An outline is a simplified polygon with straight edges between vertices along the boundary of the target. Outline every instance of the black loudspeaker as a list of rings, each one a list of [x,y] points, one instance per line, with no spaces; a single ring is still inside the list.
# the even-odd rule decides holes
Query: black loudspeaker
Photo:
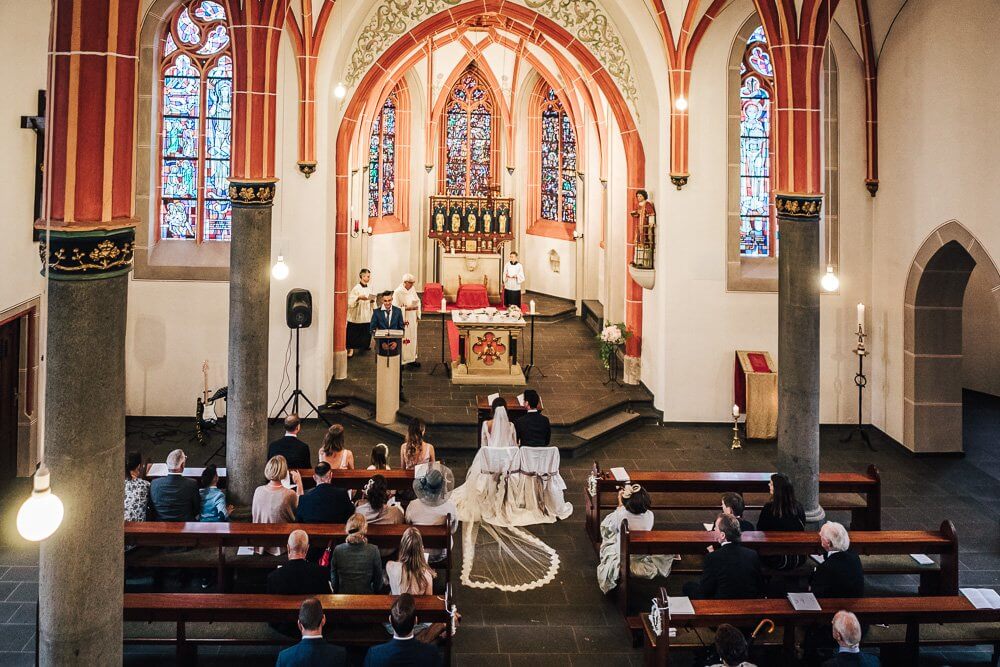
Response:
[[[296,329],[307,328],[311,325],[312,319],[312,302],[311,293],[305,289],[296,288],[289,291],[286,301],[286,320],[287,326],[291,329]]]

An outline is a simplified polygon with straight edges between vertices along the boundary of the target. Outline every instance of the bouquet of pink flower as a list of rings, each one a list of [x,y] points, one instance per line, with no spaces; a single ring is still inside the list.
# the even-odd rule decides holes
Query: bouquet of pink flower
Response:
[[[604,327],[597,338],[600,344],[600,356],[605,368],[609,368],[611,356],[618,353],[618,351],[632,335],[624,323],[606,323]]]

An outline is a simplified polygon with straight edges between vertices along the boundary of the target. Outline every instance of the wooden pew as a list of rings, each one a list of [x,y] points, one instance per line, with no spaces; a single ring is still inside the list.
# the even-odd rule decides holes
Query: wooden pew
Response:
[[[274,568],[285,562],[284,556],[278,558],[264,555],[236,557],[232,550],[242,546],[286,546],[289,533],[299,528],[309,534],[310,544],[326,546],[331,540],[336,544],[345,541],[347,532],[344,524],[304,524],[300,523],[264,524],[241,522],[124,522],[125,544],[138,546],[202,548],[197,552],[156,552],[152,554],[126,553],[126,565],[142,567],[173,567],[216,568],[218,592],[223,592],[227,570],[240,567]],[[418,526],[426,549],[447,549],[446,559],[439,565],[445,572],[445,581],[450,583],[453,551],[451,535],[448,525]],[[396,548],[409,524],[393,525],[369,525],[367,534],[369,542],[381,548]]]
[[[939,645],[969,645],[992,644],[994,648],[994,665],[1000,640],[1000,610],[978,610],[963,596],[951,596],[838,599],[819,599],[820,612],[795,611],[786,598],[754,600],[692,600],[694,614],[672,614],[663,618],[663,631],[658,637],[653,631],[648,612],[640,615],[647,667],[664,667],[669,664],[671,645],[695,648],[712,641],[703,630],[697,642],[689,643],[687,634],[697,628],[714,628],[726,622],[740,628],[752,628],[763,619],[769,619],[780,628],[786,661],[791,663],[796,627],[830,623],[838,610],[848,610],[854,613],[863,624],[888,624],[889,628],[872,627],[861,643],[866,646],[880,646],[903,645],[906,655],[905,664],[917,664],[920,643]],[[945,624],[973,624],[965,628],[942,630]],[[679,636],[671,640],[667,627],[676,628]]]
[[[866,574],[917,574],[920,578],[919,595],[957,595],[959,586],[958,538],[952,521],[945,520],[937,531],[858,531],[850,533],[850,550],[860,555]],[[630,531],[624,519],[619,533],[622,567],[616,594],[619,609],[627,619],[631,574],[624,565],[632,555],[680,554],[682,559],[671,572],[687,572],[697,571],[684,567],[684,556],[705,555],[707,547],[720,544],[722,535],[714,531]],[[825,554],[817,532],[748,531],[741,536],[741,545],[755,550],[762,555],[800,555]],[[933,565],[920,565],[908,555],[915,553],[939,555],[939,562]],[[638,626],[633,618],[629,627]],[[898,559],[879,558],[898,555]]]
[[[176,646],[178,664],[194,663],[198,645],[241,644],[290,644],[297,641],[290,637],[280,637],[262,627],[257,638],[225,636],[217,637],[192,637],[188,623],[295,623],[302,600],[310,596],[290,596],[255,594],[125,593],[123,605],[123,619],[127,622],[164,622],[176,624],[176,631],[172,637],[125,637],[125,644],[171,644]],[[335,643],[373,645],[390,639],[381,624],[385,622],[396,596],[327,594],[314,596],[321,601],[327,620],[328,639]],[[443,623],[447,626],[442,639],[446,664],[450,664],[451,644],[451,626],[449,610],[453,603],[448,590],[444,596],[415,596],[417,615],[420,622]],[[361,623],[371,628],[372,632],[357,632]],[[346,623],[350,626],[338,632]]]
[[[377,474],[383,476],[386,480],[387,486],[390,491],[411,490],[414,479],[414,470],[405,470],[399,469],[375,471],[359,469],[346,470],[342,469],[334,469],[332,485],[352,490],[361,490],[371,477]],[[313,478],[314,469],[310,468],[297,469],[301,475],[305,489],[315,486]],[[153,464],[158,466],[155,470],[151,467],[145,478],[152,480],[166,475],[165,464]],[[183,477],[198,479],[205,468],[184,468]],[[224,486],[227,470],[223,468],[220,471],[220,485]]]
[[[666,498],[653,496],[653,509],[672,510],[697,510],[720,511],[721,494],[727,492],[742,493],[748,510],[760,509],[767,499],[771,472],[753,472],[749,473],[676,471],[658,472],[629,471],[631,483],[640,484],[651,494],[668,494]],[[881,530],[881,483],[879,469],[871,464],[865,473],[819,473],[820,504],[827,510],[850,510],[852,517],[850,530]],[[606,472],[596,479],[596,495],[592,496],[589,490],[585,490],[586,513],[585,527],[595,548],[600,544],[600,523],[602,510],[613,510],[617,505],[617,493],[624,483],[615,480]]]

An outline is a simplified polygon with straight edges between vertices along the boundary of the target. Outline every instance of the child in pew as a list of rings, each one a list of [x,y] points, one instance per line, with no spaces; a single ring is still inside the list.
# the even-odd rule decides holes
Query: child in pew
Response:
[[[745,507],[745,503],[741,494],[733,492],[727,492],[722,495],[721,500],[721,506],[723,513],[735,516],[739,521],[741,533],[755,530],[754,524],[744,518],[743,515]]]
[[[218,488],[219,478],[216,465],[212,464],[204,469],[200,479],[200,485],[201,509],[198,521],[205,522],[227,522],[235,506],[227,503],[225,493]]]
[[[372,450],[370,457],[371,464],[367,468],[367,470],[391,470],[388,461],[389,450],[387,445],[384,443],[378,443]]]
[[[602,540],[599,552],[600,560],[597,569],[598,586],[605,594],[617,585],[620,574],[620,531],[622,522],[627,520],[630,531],[648,531],[653,529],[654,517],[651,507],[651,497],[645,489],[636,484],[627,484],[618,493],[618,508],[602,520],[600,528]],[[630,559],[629,569],[633,576],[652,579],[658,576],[667,577],[670,573],[672,562],[679,557],[673,555],[633,555]]]

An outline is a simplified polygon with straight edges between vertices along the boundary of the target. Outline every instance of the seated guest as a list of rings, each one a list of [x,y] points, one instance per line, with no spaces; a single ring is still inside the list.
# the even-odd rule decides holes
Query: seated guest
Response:
[[[321,603],[315,598],[307,598],[301,605],[297,624],[303,638],[299,643],[280,652],[275,667],[341,667],[347,664],[347,657],[344,649],[327,643],[323,637],[323,630],[325,623],[325,616]]]
[[[325,435],[324,440],[319,452],[319,461],[328,463],[334,469],[354,469],[354,457],[352,452],[345,448],[345,428],[339,424],[335,424],[330,427]]]
[[[722,534],[721,545],[706,555],[704,560],[703,573],[699,582],[689,581],[683,587],[684,595],[694,599],[747,599],[760,597],[763,591],[763,585],[760,561],[757,552],[741,545],[739,521],[736,517],[720,513],[716,520],[715,529]]]
[[[419,465],[435,461],[435,451],[433,445],[423,439],[427,428],[424,421],[418,418],[414,418],[409,421],[407,437],[401,446],[401,459],[403,470],[413,470]]]
[[[638,484],[627,484],[618,492],[618,507],[601,522],[600,529],[602,540],[600,548],[600,561],[597,568],[598,586],[605,594],[617,585],[620,575],[620,534],[622,522],[627,521],[629,531],[649,531],[653,529],[654,515],[650,509],[652,501],[648,492]],[[659,575],[668,577],[675,555],[632,555],[629,564],[630,571],[633,576],[652,579]]]
[[[723,493],[721,500],[723,513],[733,515],[739,520],[741,533],[755,530],[754,525],[743,517],[745,506],[744,500],[741,494],[732,492]]]
[[[747,661],[748,653],[748,647],[743,633],[732,625],[722,623],[716,631],[715,649],[721,661],[712,667],[756,667],[751,663]]]
[[[282,455],[277,455],[267,462],[264,473],[269,482],[256,488],[252,500],[252,522],[257,523],[288,523],[295,522],[295,513],[299,497],[302,493],[302,484],[301,477],[297,470],[289,472],[286,461]],[[272,555],[280,555],[283,549],[279,547],[267,547],[266,552]],[[285,487],[281,481],[290,476],[295,490]],[[255,547],[255,553],[262,554],[266,549],[262,547]]]
[[[862,629],[856,616],[849,611],[841,610],[836,613],[833,619],[832,630],[833,637],[838,646],[837,655],[823,663],[823,667],[877,667],[881,664],[878,657],[861,651],[859,647],[862,634]]]
[[[398,554],[398,559],[386,562],[386,574],[392,595],[399,595],[405,593],[413,595],[430,595],[433,591],[433,579],[436,575],[427,563],[421,534],[417,528],[411,526],[404,533],[401,539]]]
[[[383,582],[381,559],[379,549],[374,545],[368,544],[366,535],[367,523],[363,515],[355,514],[348,519],[346,525],[347,535],[345,543],[337,545],[332,552],[330,561],[330,580],[335,593],[346,594],[374,594],[381,590]]]
[[[794,488],[787,476],[781,473],[774,473],[769,482],[770,500],[762,507],[757,524],[757,531],[805,531],[805,515],[801,504],[796,500]],[[762,561],[769,567],[780,570],[788,570],[801,566],[805,560],[804,556],[788,555],[766,556]]]
[[[372,450],[370,457],[371,464],[367,467],[367,470],[391,470],[388,461],[389,452],[388,447],[385,443],[378,443]]]
[[[289,469],[305,469],[311,467],[311,453],[308,445],[297,437],[302,427],[298,414],[291,414],[285,418],[284,423],[285,433],[283,437],[269,444],[268,451],[268,460],[279,455],[284,456]]]
[[[155,480],[150,484],[149,501],[149,508],[155,520],[164,521],[192,522],[197,520],[201,509],[201,505],[197,482],[182,476],[187,457],[181,449],[175,449],[168,455],[166,463],[168,475]]]
[[[137,451],[130,451],[126,456],[125,471],[124,516],[124,521],[141,522],[147,519],[147,508],[149,500],[150,482],[144,479],[147,466],[143,463],[141,454]]]
[[[523,394],[527,410],[525,414],[515,421],[514,425],[517,438],[521,446],[549,446],[551,439],[550,419],[539,412],[540,404],[540,398],[536,390],[528,389]]]
[[[393,639],[388,642],[369,649],[364,661],[364,667],[427,666],[442,664],[442,658],[436,647],[430,644],[424,643],[414,638],[414,628],[418,620],[416,614],[415,601],[412,595],[402,594],[394,603],[390,611],[389,620],[393,630]]]
[[[327,594],[332,592],[327,570],[305,559],[309,548],[309,538],[305,531],[298,529],[290,533],[287,543],[288,562],[269,574],[267,578],[267,593],[285,595],[308,595]]]
[[[225,493],[217,488],[219,477],[216,466],[212,464],[205,468],[201,476],[201,487],[200,491],[201,501],[201,509],[199,521],[204,522],[227,522],[235,506],[227,504]]]
[[[819,598],[858,598],[864,596],[864,577],[862,565],[859,557],[856,553],[848,551],[850,544],[849,534],[842,524],[827,521],[820,529],[819,533],[821,544],[826,552],[825,560],[818,565],[811,578],[811,591]]]
[[[457,507],[449,498],[454,484],[454,477],[448,468],[437,462],[432,462],[423,476],[414,480],[413,489],[416,498],[408,504],[405,514],[406,523],[413,525],[442,525],[447,523],[450,514],[450,530],[453,534],[458,528]],[[445,550],[430,550],[427,558],[433,563],[445,558]]]
[[[385,478],[381,475],[374,475],[365,486],[362,491],[363,495],[356,508],[356,512],[364,515],[368,524],[373,525],[396,525],[404,522],[404,515],[402,509],[397,505],[389,503],[390,495]]]
[[[328,463],[322,462],[316,465],[314,472],[315,487],[300,497],[295,513],[295,520],[301,523],[330,523],[343,524],[355,511],[346,489],[332,485],[333,471]],[[318,561],[322,555],[323,545],[319,544],[311,547],[308,556],[310,561]]]

